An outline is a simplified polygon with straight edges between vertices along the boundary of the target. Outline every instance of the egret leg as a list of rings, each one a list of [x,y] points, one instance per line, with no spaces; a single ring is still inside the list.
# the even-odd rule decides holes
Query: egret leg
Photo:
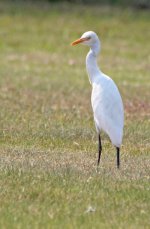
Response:
[[[98,159],[97,166],[99,166],[101,155],[102,147],[100,133],[98,136]]]
[[[120,148],[118,147],[116,147],[117,153],[117,168],[121,167],[120,166]]]

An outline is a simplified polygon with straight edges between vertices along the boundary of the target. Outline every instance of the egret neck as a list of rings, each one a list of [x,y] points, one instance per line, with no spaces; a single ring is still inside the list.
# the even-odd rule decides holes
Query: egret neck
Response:
[[[95,44],[90,47],[90,51],[88,53],[86,57],[86,67],[88,74],[90,83],[93,84],[94,82],[96,83],[98,81],[101,74],[101,72],[98,66],[97,65],[97,57],[99,53],[100,49],[100,42],[96,42]]]

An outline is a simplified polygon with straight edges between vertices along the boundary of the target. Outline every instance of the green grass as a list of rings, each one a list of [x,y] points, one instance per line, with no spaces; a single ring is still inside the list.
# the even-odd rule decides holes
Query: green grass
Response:
[[[148,11],[133,11],[129,9],[122,9],[97,6],[41,3],[32,4],[20,2],[2,1],[0,5],[0,124],[0,228],[63,228],[67,229],[82,228],[90,229],[100,228],[149,229],[150,195],[150,187],[149,183],[150,167],[149,163],[150,151],[149,89],[150,85],[149,76],[149,43],[150,37],[149,24],[150,16]],[[96,172],[97,149],[97,138],[93,121],[90,99],[91,87],[85,69],[85,57],[88,50],[85,46],[71,47],[70,43],[87,30],[95,30],[101,37],[102,47],[99,64],[104,72],[112,77],[119,87],[123,98],[125,109],[125,118],[124,139],[121,154],[121,170],[116,170],[116,152],[106,135],[102,134],[103,151],[101,165],[98,172]],[[94,211],[89,211],[91,206]]]

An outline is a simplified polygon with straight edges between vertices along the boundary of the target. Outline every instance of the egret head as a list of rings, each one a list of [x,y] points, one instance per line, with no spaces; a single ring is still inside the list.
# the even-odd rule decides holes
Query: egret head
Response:
[[[81,37],[81,38],[78,39],[73,42],[72,43],[71,45],[73,46],[78,44],[80,43],[91,47],[97,43],[99,44],[99,39],[96,33],[92,31],[87,31],[89,32],[85,32]]]
[[[90,47],[94,54],[95,55],[97,55],[99,53],[100,49],[100,41],[96,33],[92,31],[87,31],[89,32],[86,32],[78,39],[73,42],[72,43],[71,45],[73,46],[81,43],[82,44],[86,45]]]

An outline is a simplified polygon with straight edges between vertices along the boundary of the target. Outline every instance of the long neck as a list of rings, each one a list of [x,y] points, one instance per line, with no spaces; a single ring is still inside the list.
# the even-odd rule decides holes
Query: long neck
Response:
[[[90,83],[92,84],[97,81],[100,75],[101,71],[100,71],[98,66],[97,65],[97,56],[99,52],[100,48],[100,45],[98,44],[95,46],[91,47],[91,48],[86,57],[86,67],[88,74]]]

